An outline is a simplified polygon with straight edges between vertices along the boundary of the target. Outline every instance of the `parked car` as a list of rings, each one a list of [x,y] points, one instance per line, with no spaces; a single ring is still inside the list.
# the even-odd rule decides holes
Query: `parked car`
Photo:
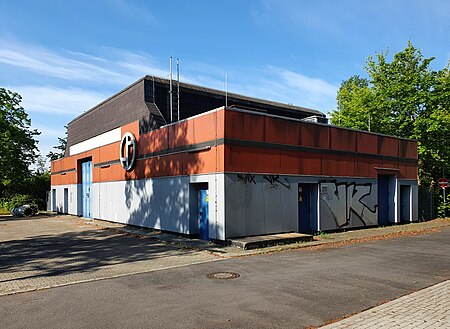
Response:
[[[25,217],[32,216],[38,214],[38,206],[35,204],[24,204],[26,205],[19,206],[14,208],[11,212],[12,215],[14,216],[21,217]]]

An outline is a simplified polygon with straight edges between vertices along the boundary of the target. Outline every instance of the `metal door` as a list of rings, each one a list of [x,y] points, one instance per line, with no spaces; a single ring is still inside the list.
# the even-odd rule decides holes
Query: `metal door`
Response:
[[[92,177],[92,161],[87,161],[82,163],[82,213],[83,217],[87,218],[91,218],[91,199]]]
[[[299,184],[298,190],[299,212],[299,232],[307,234],[311,232],[310,222],[311,212],[310,188],[309,184]]]
[[[411,186],[404,185],[400,185],[400,222],[405,223],[407,223],[411,221]]]
[[[56,212],[57,211],[56,196],[56,189],[52,189],[52,211]]]
[[[199,223],[198,229],[199,233],[199,237],[204,240],[209,240],[209,227],[208,229],[209,221],[209,204],[208,189],[200,189],[199,192],[199,219],[198,223]]]
[[[68,214],[69,211],[68,210],[69,205],[68,198],[69,200],[68,192],[68,188],[64,188],[64,207],[63,212],[66,214]]]
[[[379,175],[378,178],[378,224],[380,226],[389,224],[389,175]]]

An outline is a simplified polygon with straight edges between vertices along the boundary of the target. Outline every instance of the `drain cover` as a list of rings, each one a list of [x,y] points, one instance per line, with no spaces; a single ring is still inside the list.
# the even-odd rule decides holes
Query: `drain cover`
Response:
[[[211,273],[207,275],[208,278],[213,279],[217,279],[221,280],[228,279],[234,279],[239,277],[241,276],[237,273],[231,272],[214,272],[216,273]]]

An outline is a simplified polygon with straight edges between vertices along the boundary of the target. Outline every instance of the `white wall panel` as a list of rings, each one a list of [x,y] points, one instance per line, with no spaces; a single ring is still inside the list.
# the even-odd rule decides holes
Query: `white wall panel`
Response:
[[[77,154],[99,147],[113,143],[121,140],[121,127],[109,131],[102,134],[86,140],[82,142],[70,146],[69,150],[70,156]]]
[[[77,199],[78,191],[78,184],[69,184],[67,185],[59,185],[51,186],[50,198],[52,198],[54,188],[56,191],[56,200],[51,200],[51,206],[52,211],[53,209],[54,202],[56,202],[56,210],[61,213],[65,212],[64,205],[64,189],[67,188],[68,190],[68,213],[74,215],[79,215]]]
[[[225,240],[225,189],[224,174],[208,174],[206,175],[193,175],[189,177],[191,186],[194,186],[195,184],[208,183],[209,201],[209,235],[210,239]],[[194,210],[197,208],[198,196],[194,195],[189,198],[190,205]],[[195,210],[190,213],[195,217],[191,219],[191,228],[193,225],[196,234],[197,230],[197,214]],[[196,189],[189,189],[194,193],[198,193]]]

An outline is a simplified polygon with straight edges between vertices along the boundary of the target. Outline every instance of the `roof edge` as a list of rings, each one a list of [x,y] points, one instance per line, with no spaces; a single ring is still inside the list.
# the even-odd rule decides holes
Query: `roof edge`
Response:
[[[275,101],[272,101],[260,98],[234,93],[227,93],[229,97],[233,97],[238,98],[245,100],[257,102],[273,106],[279,107],[296,111],[301,111],[309,113],[312,115],[317,115],[321,116],[326,117],[326,114],[318,110],[284,103]],[[120,90],[104,100],[80,114],[71,120],[68,124],[70,124],[114,98],[143,81],[146,80],[158,81],[164,83],[168,83],[169,79],[151,75],[145,75],[137,80],[126,87]],[[215,94],[224,94],[225,91],[184,82],[180,82],[180,86],[194,90],[199,91],[207,92]]]
[[[126,87],[120,90],[104,100],[92,107],[77,116],[68,123],[68,125],[82,117],[92,111],[111,100],[112,99],[118,96],[129,89],[133,87],[145,79],[148,76],[144,76],[132,83]]]

